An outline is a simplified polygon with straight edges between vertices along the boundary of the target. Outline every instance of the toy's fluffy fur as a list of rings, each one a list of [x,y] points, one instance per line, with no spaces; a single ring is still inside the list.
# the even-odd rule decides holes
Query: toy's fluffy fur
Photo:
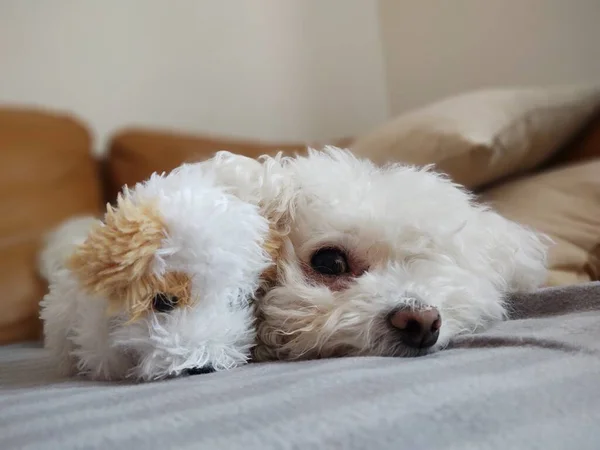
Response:
[[[312,358],[351,355],[411,356],[442,348],[457,334],[477,331],[505,316],[504,300],[508,292],[534,289],[544,281],[547,243],[543,236],[506,219],[475,201],[471,194],[430,169],[395,164],[380,168],[341,149],[330,147],[318,152],[311,150],[303,157],[265,157],[255,160],[223,152],[199,166],[234,197],[257,208],[258,215],[269,222],[271,236],[278,241],[277,252],[272,253],[274,269],[263,273],[262,280],[247,283],[245,294],[255,288],[257,331],[253,355],[256,360]],[[183,249],[192,246],[198,253],[219,251],[226,256],[219,262],[204,260],[195,273],[216,286],[214,295],[220,295],[230,282],[251,274],[250,262],[264,268],[261,258],[243,259],[249,236],[235,238],[244,229],[234,214],[206,222],[207,212],[202,204],[190,204],[183,210],[165,208],[163,215],[176,230],[177,223],[189,223],[190,214],[212,231],[201,239],[181,229],[165,252],[176,256],[181,268],[191,260]],[[219,323],[218,309],[213,309],[209,329],[200,331],[179,311],[164,318],[148,320],[129,327],[122,326],[114,338],[118,344],[154,354],[139,366],[140,374],[174,372],[186,359],[172,359],[173,348],[181,348],[181,339],[193,346],[194,339],[205,339],[207,333],[222,334],[227,325]],[[438,340],[433,348],[419,351],[404,345],[386,319],[391,311],[404,306],[414,308],[429,306],[439,309],[442,324]],[[310,267],[311,256],[320,248],[340,248],[347,256],[350,272],[340,277],[323,276]],[[62,297],[71,299],[85,309],[86,324],[81,324],[80,339],[88,339],[105,346],[106,326],[98,329],[98,308],[71,285],[71,291],[61,292]],[[190,186],[183,187],[182,200],[202,181],[190,181]],[[47,311],[45,316],[77,310],[60,304],[57,312]],[[194,320],[205,320],[202,309],[196,309]],[[193,364],[204,362],[205,354],[194,356]],[[52,341],[68,338],[64,334],[47,336]],[[247,325],[251,320],[243,311],[239,320]],[[227,249],[215,249],[215,242],[228,244]],[[242,337],[250,347],[250,331]],[[239,361],[243,355],[233,355],[229,361]],[[71,277],[59,271],[57,277]]]
[[[46,347],[54,351],[63,369],[99,379],[115,379],[130,378],[148,380],[177,375],[189,369],[228,369],[246,362],[255,341],[254,316],[249,301],[258,287],[259,275],[268,268],[271,259],[264,245],[269,237],[269,225],[256,206],[228,193],[217,185],[214,172],[202,164],[184,165],[167,176],[154,175],[147,182],[125,191],[115,210],[109,208],[108,216],[112,213],[119,214],[117,227],[89,218],[73,219],[50,235],[46,249],[41,256],[41,272],[49,278],[50,289],[42,303]],[[149,304],[147,297],[157,294],[155,286],[161,286],[170,294],[181,285],[182,274],[189,283],[184,304],[168,312],[145,311],[143,315],[135,307]],[[154,216],[160,217],[164,235],[155,249],[141,238],[154,236],[158,225],[147,223]],[[152,251],[150,264],[143,264],[147,250]],[[104,243],[107,228],[113,238]],[[115,229],[125,234],[114,239]],[[82,255],[90,245],[94,250]],[[169,279],[175,280],[175,286],[169,286]],[[111,303],[118,308],[107,309]]]

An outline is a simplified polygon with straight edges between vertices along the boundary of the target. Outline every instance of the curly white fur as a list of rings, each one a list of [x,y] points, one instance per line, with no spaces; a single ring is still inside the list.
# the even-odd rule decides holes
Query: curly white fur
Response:
[[[504,299],[509,292],[535,289],[545,280],[547,240],[533,231],[507,220],[483,205],[478,205],[471,194],[430,169],[396,164],[381,168],[340,149],[330,147],[322,151],[310,151],[303,157],[266,159],[262,163],[286,173],[287,183],[286,195],[277,198],[286,205],[286,251],[279,262],[279,277],[274,285],[259,301],[259,344],[254,355],[259,359],[281,358],[290,359],[349,355],[387,355],[408,356],[425,352],[406,347],[386,319],[391,310],[404,306],[434,306],[440,311],[442,324],[437,344],[430,351],[442,348],[457,334],[477,331],[505,317]],[[339,283],[331,278],[319,276],[310,266],[311,254],[323,247],[334,247],[344,250],[359,272]]]

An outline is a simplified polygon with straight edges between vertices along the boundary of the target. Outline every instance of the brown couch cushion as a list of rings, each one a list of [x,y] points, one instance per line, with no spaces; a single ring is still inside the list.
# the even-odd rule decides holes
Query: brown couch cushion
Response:
[[[600,279],[600,160],[596,159],[570,166],[562,167],[550,171],[504,183],[483,193],[480,199],[490,204],[503,215],[549,235],[556,242],[550,252],[550,274],[548,285],[559,285],[583,282]]]
[[[471,92],[445,99],[417,110],[401,115],[355,141],[351,147],[356,154],[368,157],[379,163],[396,161],[420,165],[435,164],[436,169],[448,174],[456,181],[474,190],[504,177],[533,169],[550,157],[588,122],[600,106],[600,88],[593,86],[568,86],[531,89],[496,89]]]
[[[304,152],[308,144],[319,148],[325,143],[266,143],[258,141],[244,140],[211,136],[200,136],[182,133],[163,131],[156,131],[141,129],[130,129],[118,133],[111,141],[105,169],[108,183],[107,192],[109,199],[113,199],[124,184],[130,186],[147,178],[154,172],[169,171],[183,163],[205,160],[213,156],[216,151],[225,150],[251,157],[257,157],[264,154],[273,155],[280,151],[289,154]],[[350,139],[339,139],[330,143],[344,147],[349,145]]]
[[[0,110],[0,209],[4,212],[0,222],[0,310],[0,344],[39,337],[41,328],[38,318],[38,305],[46,289],[45,284],[38,278],[36,259],[41,236],[49,229],[70,216],[89,213],[97,214],[101,205],[96,164],[90,152],[90,136],[82,124],[70,117],[39,111],[6,108]]]

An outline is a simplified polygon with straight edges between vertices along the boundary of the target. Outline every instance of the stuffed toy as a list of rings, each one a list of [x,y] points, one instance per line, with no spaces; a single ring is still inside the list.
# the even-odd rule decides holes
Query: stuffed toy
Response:
[[[220,184],[213,164],[184,164],[168,174],[155,174],[132,189],[124,188],[114,207],[108,206],[103,220],[87,217],[74,218],[62,224],[48,236],[41,258],[41,272],[49,282],[49,291],[41,303],[46,347],[52,352],[63,372],[105,380],[132,379],[146,381],[182,375],[231,369],[248,361],[255,338],[252,297],[260,287],[262,274],[269,270],[276,249],[271,241],[269,221],[257,205],[239,198]]]

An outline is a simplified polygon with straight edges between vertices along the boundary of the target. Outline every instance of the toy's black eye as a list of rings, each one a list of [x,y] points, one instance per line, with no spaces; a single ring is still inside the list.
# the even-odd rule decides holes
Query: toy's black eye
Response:
[[[152,305],[154,311],[164,313],[172,311],[176,306],[178,301],[177,297],[169,294],[163,293],[159,293],[154,296],[153,300]]]
[[[346,255],[342,250],[335,248],[323,248],[314,253],[311,259],[311,267],[318,272],[325,275],[336,276],[344,274],[349,272],[349,268]]]

